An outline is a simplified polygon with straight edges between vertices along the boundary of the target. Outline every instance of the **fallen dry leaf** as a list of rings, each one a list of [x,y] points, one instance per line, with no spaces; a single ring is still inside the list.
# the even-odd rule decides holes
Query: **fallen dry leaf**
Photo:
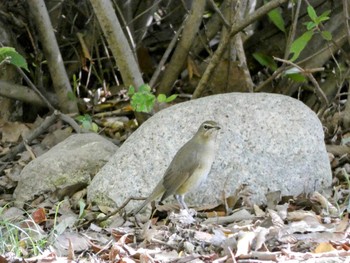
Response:
[[[32,214],[33,215],[31,215],[35,223],[39,224],[46,221],[47,217],[46,219],[46,213],[44,208],[39,208],[35,210]]]
[[[315,248],[314,253],[321,253],[328,252],[336,250],[331,244],[327,242],[322,242],[324,243],[321,243]]]
[[[4,142],[15,143],[19,141],[20,136],[24,137],[28,134],[29,130],[29,129],[25,124],[17,122],[7,122],[3,124],[2,131],[2,142]]]
[[[239,256],[244,255],[248,254],[251,248],[251,245],[253,241],[256,236],[256,233],[252,232],[245,232],[241,233],[237,243],[237,250],[235,256],[237,257],[241,257]]]

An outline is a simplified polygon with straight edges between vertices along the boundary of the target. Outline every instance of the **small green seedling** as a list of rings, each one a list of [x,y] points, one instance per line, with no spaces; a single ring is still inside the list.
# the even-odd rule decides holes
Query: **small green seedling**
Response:
[[[129,87],[128,95],[130,96],[131,100],[131,105],[133,109],[137,112],[143,112],[147,113],[151,112],[155,104],[156,100],[160,103],[168,103],[176,99],[177,95],[177,94],[172,95],[168,97],[167,98],[165,94],[160,94],[156,97],[152,92],[151,88],[148,84],[144,84],[139,87],[138,91],[135,91],[135,88],[132,86]]]
[[[81,125],[83,129],[92,131],[97,133],[98,131],[98,127],[96,123],[94,123],[90,115],[86,114],[84,115],[80,115],[75,118]]]
[[[10,47],[1,47],[0,50],[0,65],[4,63],[8,63],[24,69],[29,72],[28,66],[26,61],[24,57],[15,50],[14,48]]]

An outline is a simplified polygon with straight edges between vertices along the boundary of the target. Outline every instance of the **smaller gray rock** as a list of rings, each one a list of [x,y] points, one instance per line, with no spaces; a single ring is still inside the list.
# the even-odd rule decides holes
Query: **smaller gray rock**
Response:
[[[87,133],[85,134],[78,134],[72,135],[62,142],[58,144],[41,156],[27,164],[21,172],[18,185],[14,192],[15,202],[16,205],[22,207],[24,203],[29,201],[39,195],[46,193],[53,193],[56,197],[60,199],[67,195],[69,196],[88,185],[92,178],[116,151],[119,148],[111,142],[99,135],[94,133]]]

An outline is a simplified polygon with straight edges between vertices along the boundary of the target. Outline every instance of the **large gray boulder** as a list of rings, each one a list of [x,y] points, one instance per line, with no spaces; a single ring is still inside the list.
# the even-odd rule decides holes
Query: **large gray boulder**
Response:
[[[51,194],[60,199],[67,195],[69,196],[84,188],[90,183],[92,178],[116,151],[119,148],[111,142],[99,135],[94,133],[88,133],[84,134],[78,134],[72,135],[52,148],[47,152],[27,164],[21,172],[18,185],[14,192],[15,201],[16,205],[21,207],[24,203],[28,202],[38,195],[45,194]]]
[[[191,138],[201,123],[206,120],[214,120],[221,124],[222,128],[218,137],[219,149],[207,181],[198,189],[186,195],[186,201],[188,205],[213,204],[220,202],[224,192],[226,197],[232,194],[241,184],[246,184],[252,192],[252,200],[257,203],[262,203],[266,201],[265,196],[267,192],[280,190],[283,195],[297,195],[304,192],[311,192],[331,185],[331,170],[324,142],[324,136],[322,126],[316,115],[306,106],[298,100],[283,95],[271,94],[263,94],[231,93],[207,97],[175,105],[156,114],[148,120],[135,132],[129,137],[116,153],[94,178],[88,189],[88,200],[99,204],[112,205],[121,205],[129,196],[147,196],[153,189],[163,174],[178,149]],[[138,205],[140,201],[135,201],[128,205],[128,210]],[[176,202],[170,198],[170,202]]]

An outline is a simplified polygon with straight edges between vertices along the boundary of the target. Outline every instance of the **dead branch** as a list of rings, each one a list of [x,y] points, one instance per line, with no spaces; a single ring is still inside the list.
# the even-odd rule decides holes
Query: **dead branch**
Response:
[[[0,80],[0,96],[5,97],[16,100],[22,101],[30,104],[35,105],[42,107],[46,107],[47,105],[38,95],[36,92],[28,88],[28,87],[12,83],[2,80]],[[51,100],[56,107],[57,105],[56,97],[53,95],[55,94],[50,93],[50,102]]]
[[[21,152],[25,149],[25,144],[29,145],[32,141],[42,134],[52,125],[58,120],[56,119],[62,119],[62,121],[69,122],[70,124],[75,121],[70,117],[56,110],[55,110],[52,115],[48,116],[33,132],[29,134],[27,138],[24,138],[22,142],[16,146],[11,149],[7,154],[0,159],[0,163],[4,163],[0,168],[0,174],[7,166],[9,161],[13,160],[17,154]],[[80,127],[75,123],[72,127],[76,129],[79,133],[80,131]]]
[[[177,31],[167,48],[162,57],[149,83],[150,87],[152,87],[152,89],[157,81],[162,69],[168,58],[170,54],[177,42],[180,35],[183,30],[183,24]]]
[[[239,32],[251,24],[255,21],[259,19],[270,11],[284,3],[288,0],[273,0],[264,5],[257,10],[246,18],[241,20],[232,26],[229,34],[227,34],[225,38],[223,38],[214,54],[213,55],[210,62],[207,67],[193,95],[193,99],[197,98],[201,95],[205,88],[207,83],[209,82],[209,79],[217,66],[223,54],[226,49],[230,39]]]
[[[181,72],[187,58],[190,49],[194,39],[197,34],[202,18],[205,8],[206,1],[202,0],[200,1],[193,1],[192,4],[191,11],[186,20],[184,24],[184,30],[183,28],[182,36],[177,46],[169,64],[165,71],[158,90],[157,91],[158,94],[164,94],[168,95],[170,92],[176,79]]]
[[[44,53],[47,60],[50,72],[52,79],[53,86],[57,95],[60,107],[60,111],[61,110],[66,113],[77,113],[78,109],[76,101],[68,99],[70,94],[72,94],[72,89],[64,66],[63,61],[58,45],[48,12],[44,0],[29,0],[28,5],[30,8],[42,43]]]

